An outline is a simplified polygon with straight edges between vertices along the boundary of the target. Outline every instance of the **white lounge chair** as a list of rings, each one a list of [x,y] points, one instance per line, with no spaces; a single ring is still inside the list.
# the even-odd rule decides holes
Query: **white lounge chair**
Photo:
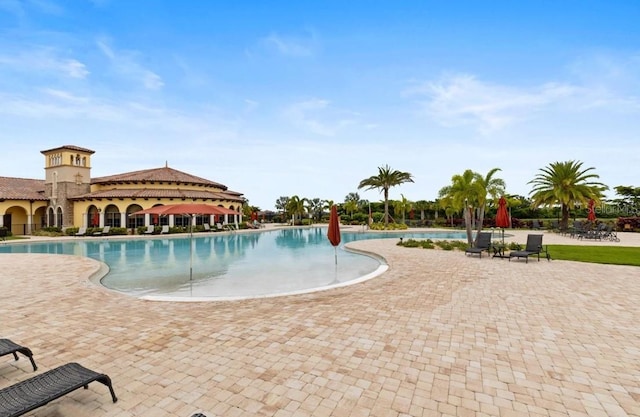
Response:
[[[169,234],[169,226],[167,225],[163,225],[161,230],[160,233],[161,234]]]
[[[153,225],[149,225],[148,224],[147,229],[144,233],[145,234],[153,234],[155,231],[155,226]]]
[[[97,231],[92,234],[94,235],[108,235],[110,231],[110,226],[105,226],[101,231]]]
[[[80,227],[77,233],[75,233],[75,236],[85,236],[87,232],[87,228],[85,227]]]

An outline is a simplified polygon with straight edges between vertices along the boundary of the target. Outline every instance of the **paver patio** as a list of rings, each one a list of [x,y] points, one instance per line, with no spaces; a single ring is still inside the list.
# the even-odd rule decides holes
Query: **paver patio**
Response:
[[[559,261],[513,261],[465,256],[462,252],[400,248],[394,239],[358,241],[349,246],[383,255],[391,267],[384,275],[356,285],[311,294],[239,301],[182,303],[145,301],[114,293],[89,282],[87,278],[99,268],[97,261],[68,255],[0,254],[0,335],[32,348],[41,373],[71,360],[111,376],[119,401],[113,404],[106,388],[99,384],[74,392],[28,415],[32,416],[187,417],[198,411],[208,416],[346,416],[571,416],[640,416],[640,268]],[[29,360],[15,361],[9,356],[0,358],[0,389],[34,375]],[[622,242],[613,245],[640,246],[638,236],[622,234]],[[566,237],[545,233],[545,242],[577,243]],[[527,232],[516,232],[515,238],[523,243]]]

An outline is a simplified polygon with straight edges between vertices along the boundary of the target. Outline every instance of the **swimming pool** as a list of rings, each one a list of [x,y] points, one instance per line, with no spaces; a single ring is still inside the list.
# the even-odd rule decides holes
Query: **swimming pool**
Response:
[[[89,257],[107,264],[110,271],[99,281],[107,288],[134,296],[148,299],[197,300],[224,300],[300,293],[354,283],[378,275],[388,268],[383,260],[370,254],[354,253],[343,249],[344,244],[356,240],[386,238],[426,238],[459,239],[466,237],[464,232],[441,232],[419,233],[393,232],[365,233],[342,230],[342,242],[338,250],[337,266],[334,257],[334,249],[326,239],[327,227],[290,228],[250,233],[216,234],[195,234],[191,240],[188,236],[166,238],[160,236],[143,239],[108,239],[98,238],[24,244],[0,245],[0,253],[38,253],[65,254]]]

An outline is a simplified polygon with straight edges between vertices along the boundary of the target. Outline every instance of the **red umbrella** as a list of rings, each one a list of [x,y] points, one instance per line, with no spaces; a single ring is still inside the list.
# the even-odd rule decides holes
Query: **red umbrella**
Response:
[[[236,214],[235,211],[225,208],[202,203],[181,203],[183,204],[160,205],[133,213],[131,214],[139,215],[143,214],[164,215],[211,215]]]
[[[495,220],[496,226],[502,228],[502,239],[504,245],[504,228],[509,227],[509,217],[506,206],[507,204],[506,199],[502,195],[498,203],[499,204]]]
[[[509,226],[509,218],[506,205],[507,204],[506,200],[503,195],[499,200],[499,205],[496,216],[495,222],[497,227],[505,228]]]
[[[595,201],[592,199],[590,199],[588,205],[588,213],[587,220],[591,222],[595,222],[596,221],[595,208]]]
[[[340,224],[336,206],[333,205],[330,212],[328,234],[327,235],[328,239],[335,249],[335,261],[337,265],[337,247],[340,243],[341,239],[340,232]]]
[[[92,222],[92,226],[96,227],[99,226],[99,212],[97,211],[96,210],[93,214]]]

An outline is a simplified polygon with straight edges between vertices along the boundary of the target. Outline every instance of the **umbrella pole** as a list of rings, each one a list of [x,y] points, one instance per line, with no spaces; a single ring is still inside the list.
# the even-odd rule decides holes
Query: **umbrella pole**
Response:
[[[335,263],[337,266],[337,247],[334,247],[335,259]]]
[[[193,225],[191,221],[190,228],[190,242],[189,240],[190,246],[190,280],[192,280],[193,260]]]

